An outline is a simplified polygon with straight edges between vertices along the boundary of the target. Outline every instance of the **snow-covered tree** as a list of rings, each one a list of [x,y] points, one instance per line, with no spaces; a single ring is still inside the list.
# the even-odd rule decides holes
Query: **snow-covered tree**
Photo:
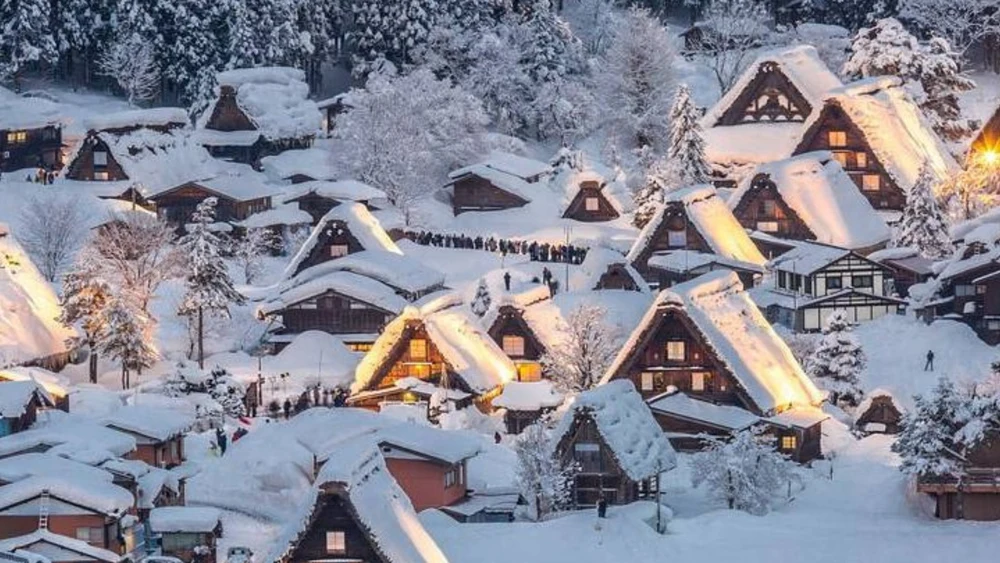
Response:
[[[967,220],[978,216],[1000,204],[1000,161],[995,153],[983,152],[973,152],[968,155],[964,168],[945,180],[940,186],[938,196],[944,203],[949,216],[956,220]]]
[[[894,18],[887,18],[877,21],[873,26],[859,30],[852,43],[850,57],[842,70],[843,75],[853,78],[861,78],[875,76],[898,76],[903,80],[937,133],[947,140],[958,141],[972,133],[971,123],[961,118],[961,110],[958,104],[957,93],[973,89],[976,84],[961,74],[957,54],[953,52],[946,40],[936,37],[924,46]]]
[[[478,283],[476,293],[470,306],[473,313],[479,317],[483,317],[489,310],[493,302],[486,284],[485,278],[481,278]]]
[[[808,375],[816,380],[825,389],[831,393],[831,403],[844,407],[855,407],[861,402],[863,392],[860,387],[859,376],[866,366],[866,356],[857,337],[853,334],[851,325],[845,311],[839,309],[833,311],[826,319],[819,342],[814,350],[806,360],[804,367]]]
[[[149,305],[156,291],[163,282],[178,275],[179,256],[173,244],[175,234],[173,228],[166,222],[143,213],[130,213],[111,217],[96,233],[91,245],[100,255],[102,267],[105,271],[107,280],[139,308],[143,314],[151,319]]]
[[[136,101],[144,101],[152,99],[158,91],[160,84],[160,74],[152,44],[140,36],[133,34],[119,39],[108,46],[98,59],[97,63],[100,73],[114,79],[125,94],[129,104],[133,105]]]
[[[553,79],[542,84],[536,95],[532,109],[538,139],[558,139],[562,147],[573,146],[576,141],[585,137],[592,129],[596,110],[594,98],[590,90],[575,75]]]
[[[438,79],[427,69],[418,69],[407,75],[398,76],[380,72],[371,74],[365,89],[352,91],[352,108],[339,118],[335,134],[344,144],[338,155],[344,167],[360,180],[383,189],[392,203],[402,211],[406,224],[412,224],[416,204],[444,183],[448,171],[471,160],[485,151],[485,129],[488,119],[477,99],[460,88]]]
[[[0,5],[0,76],[13,76],[15,87],[19,87],[19,78],[22,70],[29,65],[37,63],[54,63],[57,58],[57,46],[49,28],[51,4],[49,0],[4,0]]]
[[[521,56],[521,61],[525,66],[528,74],[537,85],[574,73],[582,72],[585,64],[580,44],[565,21],[560,18],[552,8],[551,0],[522,0],[530,8],[520,23],[521,31],[519,49]]]
[[[168,396],[176,397],[198,393],[207,394],[219,404],[223,413],[234,418],[246,415],[245,406],[246,389],[224,368],[217,366],[207,373],[189,361],[181,361],[163,382],[163,392]]]
[[[30,198],[22,210],[18,227],[18,238],[33,261],[47,280],[52,282],[68,266],[87,235],[86,214],[75,198],[42,192]]]
[[[149,319],[124,299],[114,296],[105,308],[103,323],[105,327],[104,336],[98,345],[101,353],[120,363],[122,389],[131,388],[131,373],[151,366],[156,358],[156,352],[153,346]]]
[[[726,503],[729,508],[761,516],[771,510],[778,494],[786,488],[790,482],[796,479],[793,463],[774,449],[773,440],[751,429],[739,432],[729,441],[713,440],[706,450],[693,455],[691,461],[692,484],[695,488],[705,484],[713,497]]]
[[[899,0],[899,18],[927,35],[945,38],[960,54],[965,54],[972,46],[987,36],[1000,34],[1000,14],[996,9],[995,0],[951,0],[944,2],[937,0]]]
[[[253,228],[246,231],[243,236],[234,242],[231,249],[233,258],[243,275],[244,284],[251,284],[261,274],[263,267],[263,258],[277,249],[281,243],[280,237],[268,228]]]
[[[526,129],[531,121],[532,96],[534,85],[525,68],[520,63],[520,55],[510,35],[512,30],[507,26],[498,26],[495,30],[485,33],[472,44],[469,53],[472,62],[467,73],[458,77],[462,86],[481,100],[484,108],[499,131],[506,134],[515,134]]]
[[[904,414],[901,424],[902,429],[891,449],[902,457],[901,470],[909,474],[924,476],[959,476],[962,468],[954,454],[962,449],[956,442],[956,435],[963,425],[966,400],[956,388],[953,382],[946,378],[941,378],[929,396],[918,395],[914,397],[914,408]]]
[[[674,82],[673,69],[675,54],[669,34],[660,22],[643,9],[633,8],[625,13],[615,27],[614,35],[601,64],[598,80],[609,126],[626,145],[638,147],[650,145],[663,146],[668,135],[671,97]]]
[[[74,347],[84,344],[89,348],[89,379],[91,383],[97,383],[98,343],[106,335],[105,310],[112,295],[113,291],[103,276],[99,255],[95,252],[85,250],[79,254],[74,268],[63,277],[60,322],[68,326],[77,326],[83,333],[83,338],[67,342],[67,346]]]
[[[691,99],[690,92],[686,84],[682,84],[676,92],[670,114],[671,125],[667,155],[676,183],[675,187],[706,183],[710,180],[711,168],[705,157],[705,145],[700,124],[700,111]]]
[[[743,70],[754,49],[761,43],[763,36],[768,33],[766,25],[768,18],[765,5],[754,0],[710,0],[704,11],[703,22],[705,29],[700,48],[708,58],[708,62],[722,92],[726,92],[732,85]]]
[[[633,193],[634,210],[633,217],[633,224],[641,229],[650,221],[664,201],[664,194],[674,187],[674,175],[670,161],[665,158],[661,158],[654,163],[647,172],[645,181]]]
[[[538,522],[550,513],[567,505],[571,497],[573,477],[576,471],[574,465],[564,466],[557,457],[554,441],[541,423],[536,423],[524,429],[514,447],[517,460],[515,476],[520,495],[528,502],[529,514]]]
[[[917,181],[908,193],[902,217],[891,242],[891,247],[909,247],[918,249],[921,255],[936,260],[950,256],[953,250],[946,220],[936,201],[933,191],[934,180],[926,163],[922,168]]]
[[[178,310],[178,315],[189,317],[189,322],[196,327],[197,337],[197,358],[199,367],[203,368],[204,356],[204,313],[221,315],[228,318],[230,304],[243,304],[245,298],[235,290],[222,254],[226,243],[212,229],[217,201],[213,196],[199,203],[192,217],[193,224],[189,226],[189,232],[178,242],[186,260],[185,293]]]
[[[562,15],[570,25],[574,33],[580,40],[585,52],[592,56],[600,56],[604,54],[612,40],[617,12],[616,2],[612,0],[579,0],[565,5]]]
[[[576,393],[588,390],[596,384],[611,365],[618,351],[616,327],[606,322],[608,314],[604,308],[596,305],[582,304],[574,308],[567,316],[563,333],[564,340],[559,344],[551,347],[540,360],[547,375],[559,387],[567,392]]]

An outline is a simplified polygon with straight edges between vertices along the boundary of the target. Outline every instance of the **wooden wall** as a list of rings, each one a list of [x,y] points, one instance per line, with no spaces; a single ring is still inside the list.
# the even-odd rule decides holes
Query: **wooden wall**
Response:
[[[490,211],[514,208],[524,206],[528,202],[520,197],[495,186],[487,180],[475,175],[468,175],[456,180],[453,185],[453,194],[452,199],[453,211],[455,215],[468,211]]]

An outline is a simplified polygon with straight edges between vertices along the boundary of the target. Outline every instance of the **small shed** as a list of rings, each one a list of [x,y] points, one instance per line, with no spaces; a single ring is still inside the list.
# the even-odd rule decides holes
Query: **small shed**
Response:
[[[218,509],[206,507],[172,506],[152,509],[149,514],[148,526],[152,533],[159,536],[162,554],[175,557],[187,563],[214,563],[216,559],[216,547],[218,538],[222,535],[221,513]]]
[[[895,434],[900,431],[902,418],[906,411],[889,391],[884,389],[877,389],[866,394],[865,398],[855,410],[855,416],[854,425],[857,430],[865,434],[881,433],[886,434]]]
[[[35,422],[38,409],[55,407],[55,403],[51,396],[40,386],[33,381],[0,381],[0,437],[26,430]]]

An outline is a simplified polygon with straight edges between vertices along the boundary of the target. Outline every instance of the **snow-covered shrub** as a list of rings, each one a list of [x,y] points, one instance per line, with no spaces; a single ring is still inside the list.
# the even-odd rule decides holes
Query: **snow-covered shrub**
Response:
[[[823,335],[819,340],[815,349],[806,359],[804,366],[806,373],[831,394],[830,402],[842,408],[858,406],[864,393],[860,387],[859,377],[866,365],[867,360],[859,340],[852,332],[852,327],[845,311],[839,309],[834,311],[827,317],[822,331]]]
[[[536,423],[525,429],[519,437],[514,449],[517,457],[515,476],[519,492],[528,504],[527,516],[536,521],[542,520],[546,515],[567,506],[571,499],[573,478],[576,472],[576,466],[572,464],[564,466],[557,457],[554,440],[541,423]]]
[[[926,164],[922,167],[917,181],[907,194],[903,215],[891,241],[890,246],[895,248],[908,247],[917,249],[921,255],[934,260],[944,259],[954,252],[947,222],[934,196],[932,175]]]
[[[240,382],[236,381],[228,371],[218,366],[209,371],[199,369],[195,363],[181,360],[177,365],[175,370],[165,378],[162,387],[164,394],[175,397],[199,393],[208,395],[220,405],[223,412],[232,417],[245,416],[245,403],[246,389]]]

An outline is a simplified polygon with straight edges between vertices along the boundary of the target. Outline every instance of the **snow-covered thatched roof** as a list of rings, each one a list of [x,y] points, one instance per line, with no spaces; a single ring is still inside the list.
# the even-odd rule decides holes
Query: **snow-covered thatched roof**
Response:
[[[161,407],[142,404],[144,405],[130,405],[119,408],[104,420],[104,424],[110,428],[122,430],[130,433],[159,441],[164,441],[183,434],[191,427],[193,420],[188,416],[180,412]]]
[[[541,380],[532,382],[511,381],[505,384],[502,393],[492,402],[493,406],[518,411],[533,411],[558,407],[564,400],[564,396],[556,390],[552,382],[547,380]]]
[[[296,175],[305,175],[316,180],[335,180],[340,173],[334,165],[332,155],[329,150],[313,147],[313,148],[283,151],[279,154],[261,158],[261,169],[274,181],[280,181],[288,179]]]
[[[896,398],[894,394],[889,390],[884,388],[876,388],[876,389],[866,392],[862,401],[854,410],[853,418],[856,421],[868,412],[876,398],[885,398],[898,410],[900,414],[905,414],[907,410]]]
[[[18,452],[37,451],[50,448],[49,453],[67,453],[88,450],[100,450],[115,456],[123,456],[136,449],[136,442],[133,436],[100,425],[88,418],[54,411],[49,411],[45,425],[36,425],[31,429],[0,438],[0,456],[7,456]]]
[[[122,129],[152,127],[172,128],[183,127],[190,123],[186,110],[179,108],[164,107],[158,108],[130,110],[108,114],[91,116],[82,123],[88,131],[102,131],[110,129]]]
[[[648,401],[650,409],[655,413],[662,413],[666,415],[699,422],[730,431],[736,431],[746,429],[761,421],[759,417],[742,408],[731,405],[719,405],[694,398],[682,392],[672,392],[653,398]]]
[[[26,412],[27,407],[33,400],[37,400],[41,406],[54,406],[54,402],[50,395],[39,385],[33,381],[0,381],[0,418],[18,418]]]
[[[48,475],[35,475],[0,487],[0,509],[10,507],[38,497],[46,491],[52,496],[98,513],[113,516],[122,515],[134,505],[135,500],[129,491],[116,485],[73,473],[58,476]]]
[[[0,126],[3,130],[36,129],[51,126],[61,126],[67,124],[69,120],[67,109],[60,104],[41,97],[23,97],[9,90],[0,88]]]
[[[377,433],[377,442],[383,448],[390,446],[424,456],[436,459],[448,464],[456,464],[478,455],[482,450],[478,440],[462,433],[447,431],[425,425],[410,423],[402,423],[388,426]]]
[[[312,136],[321,129],[322,115],[314,102],[308,99],[309,91],[303,71],[287,67],[260,67],[219,72],[217,79],[220,88],[230,87],[235,90],[237,104],[255,126],[259,134],[270,140],[292,139]],[[216,100],[207,108],[198,121],[198,128],[203,129],[207,126],[216,105]]]
[[[276,226],[310,225],[312,222],[312,216],[307,212],[300,209],[295,204],[279,204],[270,209],[254,213],[242,221],[232,223],[246,229],[252,229]]]
[[[169,533],[173,532],[190,533],[210,533],[218,527],[220,521],[221,513],[218,509],[207,507],[179,506],[166,506],[152,509],[149,514],[149,527],[153,533]]]
[[[72,557],[73,553],[78,554],[78,560],[85,561],[95,561],[103,563],[117,563],[122,559],[121,555],[109,550],[94,546],[84,541],[53,532],[48,529],[38,529],[28,534],[0,540],[0,551],[13,551],[21,555],[28,553],[34,554],[36,552],[40,554],[50,553],[65,554],[68,550],[69,554],[63,555],[63,557]],[[32,557],[32,563],[38,563],[39,557]]]
[[[632,209],[632,198],[623,173],[607,167],[601,163],[588,158],[581,154],[581,158],[578,167],[568,166],[559,167],[550,181],[557,193],[563,193],[563,211],[574,201],[583,186],[588,183],[593,183],[600,187],[601,193],[612,207],[620,214],[626,213]]]
[[[783,201],[797,214],[816,237],[817,242],[853,249],[867,248],[886,242],[892,234],[882,218],[874,209],[851,178],[829,152],[817,151],[758,166],[753,173],[747,176],[729,199],[729,207],[735,210],[747,195],[759,186],[756,181],[759,176],[765,176],[774,183]]]
[[[495,151],[485,160],[450,172],[448,176],[452,182],[465,176],[474,175],[490,181],[493,185],[525,200],[531,202],[539,190],[547,189],[544,183],[536,181],[552,172],[552,167],[546,163],[523,157],[499,151]]]
[[[921,168],[926,164],[935,181],[943,181],[958,169],[958,165],[942,141],[933,130],[912,97],[907,93],[898,77],[873,77],[848,84],[829,93],[825,103],[838,105],[861,131],[876,157],[889,175],[904,192],[908,192],[917,181]],[[815,110],[805,124],[803,140],[810,136],[822,112]]]
[[[613,266],[620,266],[641,292],[649,292],[648,285],[642,277],[635,269],[624,255],[617,251],[603,247],[591,247],[587,252],[586,256],[580,267],[573,270],[570,279],[570,287],[574,290],[596,290],[602,276]]]
[[[61,456],[44,453],[33,452],[0,459],[0,482],[11,483],[35,476],[49,476],[60,477],[66,475],[72,475],[74,479],[95,481],[99,483],[110,483],[113,478],[111,473],[102,469],[90,466]]]
[[[655,330],[663,313],[672,309],[680,311],[688,317],[702,337],[706,346],[718,359],[762,414],[774,413],[793,406],[812,407],[822,402],[824,396],[806,375],[788,347],[743,289],[737,274],[727,271],[714,271],[662,291],[619,353],[602,381],[609,381],[641,352],[642,348]]]
[[[348,271],[340,270],[331,271],[320,276],[312,277],[310,269],[303,272],[282,286],[281,291],[264,303],[258,309],[259,314],[268,315],[330,291],[379,308],[394,314],[399,314],[409,303],[397,294],[394,289],[374,279]]]
[[[577,395],[567,409],[555,430],[555,437],[564,441],[578,415],[588,417],[593,420],[597,429],[619,466],[632,480],[637,481],[656,476],[659,472],[668,471],[676,466],[676,453],[640,395],[629,380],[619,380],[606,383]]]
[[[386,197],[385,192],[356,180],[342,180],[338,181],[316,180],[292,185],[285,192],[282,201],[289,202],[310,194],[338,201],[367,201]]]
[[[665,205],[660,207],[641,232],[627,255],[629,262],[634,263],[645,253],[667,217],[667,212],[674,203],[682,205],[687,218],[687,224],[695,228],[715,254],[729,260],[759,266],[765,264],[765,259],[712,185],[696,185],[675,190],[665,194]]]
[[[286,268],[284,274],[285,279],[292,277],[298,270],[300,265],[307,260],[326,231],[336,223],[343,223],[364,250],[385,252],[402,256],[402,252],[378,221],[362,203],[344,203],[333,208],[317,223],[306,240],[293,257]]]
[[[479,322],[454,294],[442,292],[441,296],[429,296],[423,305],[408,305],[399,316],[387,325],[370,350],[358,365],[352,391],[356,393],[370,389],[378,375],[385,370],[393,352],[399,350],[398,346],[408,328],[418,323],[423,325],[431,342],[440,352],[452,371],[460,377],[468,389],[476,393],[486,393],[515,378],[516,369],[510,360],[481,326]]]
[[[402,294],[413,296],[444,287],[445,278],[444,274],[426,266],[420,261],[405,255],[387,251],[373,250],[366,250],[337,258],[309,267],[278,285],[278,293],[288,288],[305,284],[313,280],[318,280],[331,272],[339,271],[350,272],[373,279],[395,289]]]
[[[598,306],[604,310],[603,324],[610,331],[615,347],[623,344],[631,330],[643,316],[652,300],[652,295],[648,292],[620,290],[588,290],[581,287],[568,292],[560,292],[551,299],[545,299],[524,307],[523,318],[544,346],[548,349],[565,344],[569,333],[568,320],[575,310],[582,306]]]
[[[730,109],[739,97],[761,71],[761,67],[769,63],[777,66],[778,70],[784,75],[806,100],[814,111],[822,106],[824,95],[831,90],[839,87],[843,84],[821,59],[815,47],[808,45],[800,45],[763,53],[741,74],[730,88],[713,107],[708,110],[702,120],[703,128],[708,129],[716,126],[723,114]],[[758,121],[748,125],[760,125]]]
[[[17,241],[6,224],[0,223],[0,367],[16,365],[68,351],[66,341],[77,336],[77,331],[64,325],[57,320],[61,313],[59,298],[32,262],[24,249]]]

